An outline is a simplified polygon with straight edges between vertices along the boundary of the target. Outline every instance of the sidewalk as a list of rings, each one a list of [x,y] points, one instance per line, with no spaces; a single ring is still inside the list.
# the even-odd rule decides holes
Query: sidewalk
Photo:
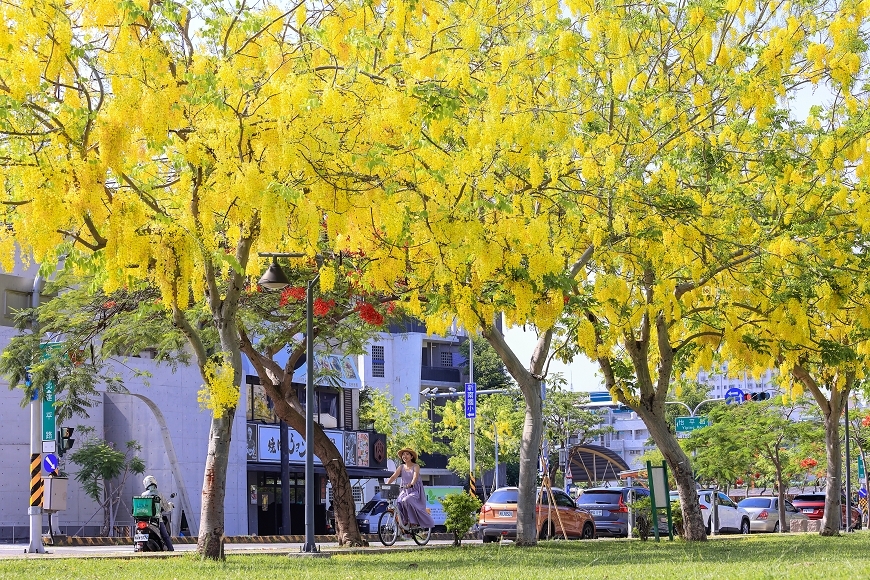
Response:
[[[435,534],[426,546],[418,546],[412,541],[400,541],[390,547],[383,546],[377,539],[369,540],[369,547],[348,548],[339,546],[331,536],[318,536],[315,543],[320,552],[316,554],[301,553],[304,540],[288,542],[231,542],[234,538],[228,538],[225,548],[226,555],[241,554],[272,555],[310,557],[329,557],[334,554],[365,553],[376,553],[386,551],[428,549],[443,547],[452,545],[452,537],[448,539],[436,539]],[[127,539],[126,543],[115,543],[107,545],[96,545],[90,544],[46,546],[46,554],[26,553],[29,543],[0,544],[0,560],[24,558],[32,559],[75,558],[127,558],[150,557],[172,557],[196,551],[197,546],[194,540],[189,543],[175,543],[175,552],[134,553],[131,540]],[[475,540],[463,540],[464,544]],[[446,536],[449,534],[438,534],[438,536]]]

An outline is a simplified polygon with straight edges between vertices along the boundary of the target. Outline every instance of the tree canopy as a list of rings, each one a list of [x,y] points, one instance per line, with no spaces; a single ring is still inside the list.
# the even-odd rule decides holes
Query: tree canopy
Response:
[[[523,393],[526,411],[521,451],[518,543],[534,543],[534,468],[543,432],[540,384],[553,338],[565,359],[582,350],[601,364],[608,389],[644,418],[680,483],[683,509],[696,510],[686,460],[662,419],[672,371],[708,366],[717,354],[757,368],[774,363],[795,377],[833,417],[861,367],[867,323],[864,238],[867,186],[867,0],[842,0],[823,4],[732,0],[634,3],[529,0],[340,2],[322,6],[203,2],[189,8],[170,2],[149,4],[75,3],[60,8],[40,0],[24,5],[4,3],[0,62],[0,141],[7,228],[0,233],[8,268],[14,242],[48,268],[61,253],[84,251],[91,259],[76,264],[98,273],[103,289],[156,287],[192,345],[205,376],[238,383],[239,341],[234,323],[245,276],[257,276],[263,264],[249,257],[256,251],[319,252],[320,244],[372,260],[359,279],[363,289],[385,295],[408,289],[401,306],[437,333],[456,321],[490,341]],[[497,314],[539,330],[540,340],[530,363],[521,363],[492,322]],[[223,355],[211,360],[183,313],[205,299]],[[832,95],[802,120],[787,109],[807,87]],[[703,538],[699,511],[686,516],[687,538]],[[320,265],[321,285],[328,292],[337,270]],[[214,427],[229,436],[224,414],[217,414]]]

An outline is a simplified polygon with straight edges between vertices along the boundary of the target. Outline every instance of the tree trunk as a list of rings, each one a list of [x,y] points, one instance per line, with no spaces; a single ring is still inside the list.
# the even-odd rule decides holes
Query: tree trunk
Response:
[[[520,449],[519,497],[518,501],[516,546],[527,546],[536,545],[538,540],[536,509],[537,481],[537,468],[538,458],[540,454],[543,431],[542,414],[541,381],[532,379],[531,384],[520,384],[526,404],[525,418]]]
[[[832,380],[829,386],[830,398],[827,397],[822,387],[808,369],[800,365],[795,365],[792,369],[793,376],[800,381],[812,395],[822,412],[825,434],[827,467],[826,472],[826,492],[824,513],[821,523],[820,536],[838,536],[842,518],[841,495],[844,482],[842,481],[841,448],[839,432],[840,420],[843,414],[847,398],[855,381],[855,371],[846,371],[844,387],[838,389],[836,386],[837,380]]]
[[[840,413],[834,411],[824,414],[824,420],[827,467],[827,482],[824,513],[821,523],[820,536],[834,536],[839,534],[842,519],[841,494],[842,481],[841,450],[841,445],[839,433],[840,419]]]
[[[501,332],[494,326],[488,325],[483,328],[483,335],[490,343],[521,390],[526,405],[524,426],[520,450],[519,494],[517,508],[517,535],[515,545],[522,546],[532,546],[537,544],[536,497],[537,493],[537,466],[543,432],[542,374],[552,338],[552,329],[545,331],[540,335],[530,360],[529,369],[525,368],[507,344]]]
[[[115,537],[115,525],[118,503],[116,497],[116,492],[113,490],[111,485],[107,483],[106,485],[106,489],[108,493],[108,497],[109,513],[108,512],[109,537]]]
[[[110,526],[110,518],[111,502],[109,494],[108,484],[104,481],[103,489],[104,503],[103,514],[104,518],[103,525],[103,536],[108,537],[112,537],[112,529]]]
[[[313,450],[324,466],[333,490],[333,507],[336,523],[336,533],[339,546],[368,546],[368,542],[360,534],[356,519],[356,511],[350,479],[347,473],[343,455],[328,437],[319,423],[314,422]],[[278,417],[299,433],[308,444],[310,440],[305,431],[305,417],[296,409],[301,407],[297,399],[295,390],[290,389],[284,397],[268,379],[261,376],[261,382],[275,403],[275,412]]]
[[[201,522],[198,537],[198,553],[204,558],[215,560],[225,559],[224,548],[226,479],[234,414],[233,409],[225,412],[223,416],[212,418],[202,492]]]
[[[775,470],[776,472],[775,476],[777,488],[778,508],[779,531],[785,533],[790,532],[790,523],[787,518],[785,506],[786,497],[786,491],[783,479],[783,475],[781,462],[779,458],[779,454],[777,449],[776,455]]]
[[[684,539],[691,541],[703,541],[707,538],[699,501],[690,461],[674,435],[669,431],[665,418],[641,406],[637,411],[643,421],[650,431],[651,436],[662,453],[676,482],[680,498],[681,509],[683,517]]]

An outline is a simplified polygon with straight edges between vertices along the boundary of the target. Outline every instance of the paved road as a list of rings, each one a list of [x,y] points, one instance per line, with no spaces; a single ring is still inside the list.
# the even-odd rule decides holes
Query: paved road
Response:
[[[142,557],[169,557],[195,551],[197,544],[176,544],[176,552],[146,553],[141,554],[133,553],[133,546],[46,546],[46,554],[25,553],[29,543],[0,544],[0,559],[19,558],[55,558],[94,557],[117,558]],[[225,549],[226,554],[262,554],[285,555],[301,554],[302,543],[246,544],[226,544]],[[356,552],[374,552],[386,550],[420,549],[413,541],[399,541],[392,547],[386,548],[379,543],[371,543],[370,547],[352,549],[339,547],[337,543],[322,543],[316,545],[325,554]],[[431,540],[425,548],[451,545],[451,540]],[[465,539],[463,543],[470,542]]]

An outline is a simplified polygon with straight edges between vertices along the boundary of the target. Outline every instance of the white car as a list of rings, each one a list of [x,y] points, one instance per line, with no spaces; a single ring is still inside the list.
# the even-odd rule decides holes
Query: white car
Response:
[[[750,534],[751,515],[745,509],[741,508],[723,493],[715,490],[697,490],[699,500],[707,534],[711,534],[712,528],[711,522],[712,518],[712,508],[713,494],[716,494],[717,501],[718,523],[716,533],[723,533],[727,532],[745,534]],[[679,500],[678,492],[674,491],[670,493],[671,501]]]

